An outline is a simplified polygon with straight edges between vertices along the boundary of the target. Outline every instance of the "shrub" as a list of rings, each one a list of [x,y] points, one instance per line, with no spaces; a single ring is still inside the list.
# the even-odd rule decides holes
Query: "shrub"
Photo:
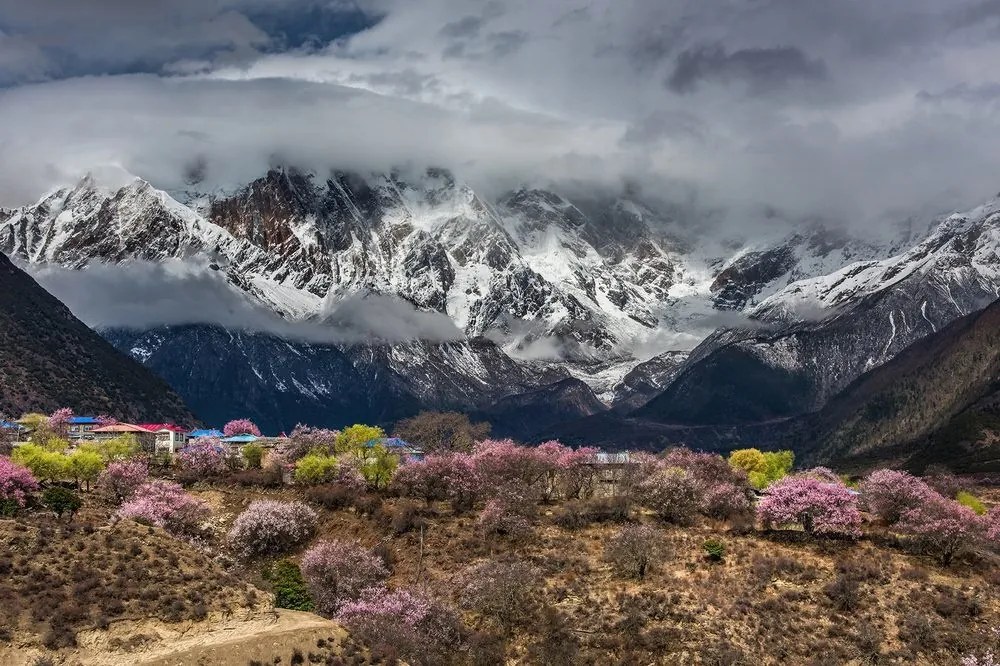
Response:
[[[963,490],[958,492],[955,497],[956,501],[963,506],[967,507],[976,513],[976,514],[981,516],[987,514],[987,509],[981,500],[973,494]]]
[[[451,661],[461,642],[461,621],[455,612],[445,605],[426,596],[405,590],[388,591],[380,587],[373,587],[364,591],[357,600],[344,603],[335,617],[349,632],[369,645],[375,653],[397,654],[411,664],[439,664]]]
[[[299,566],[290,560],[283,559],[276,562],[266,570],[265,577],[272,585],[275,595],[275,607],[304,611],[314,611],[315,605],[309,594],[308,588]]]
[[[260,437],[261,433],[260,429],[249,419],[242,418],[229,421],[223,428],[223,433],[225,437],[231,437],[239,435],[252,435]]]
[[[421,516],[418,505],[411,502],[403,502],[397,506],[389,513],[387,517],[390,528],[395,535],[401,535],[419,528],[425,525],[425,522]]]
[[[111,494],[120,502],[132,496],[135,491],[148,480],[149,475],[146,463],[138,460],[116,460],[109,463],[100,476],[98,485],[102,490]]]
[[[857,497],[841,484],[826,483],[805,477],[788,477],[769,487],[757,506],[757,516],[767,526],[798,524],[808,533],[859,537],[862,519],[858,506]]]
[[[643,579],[649,569],[658,556],[661,550],[661,537],[656,529],[644,525],[630,525],[622,528],[611,538],[605,549],[605,559],[612,563],[619,571],[628,576]]]
[[[461,601],[464,607],[495,622],[503,629],[509,631],[520,621],[530,620],[534,592],[537,588],[540,576],[539,571],[529,564],[517,560],[499,561],[495,560],[485,562],[468,568],[461,574],[459,584]]]
[[[264,452],[264,448],[260,444],[252,443],[242,447],[241,452],[248,469],[261,469]]]
[[[205,479],[223,475],[235,467],[234,460],[235,456],[231,448],[217,439],[205,438],[190,444],[176,454],[174,458],[176,464],[185,473],[196,479]]]
[[[307,484],[316,484],[331,481],[335,476],[338,469],[338,459],[317,452],[308,454],[296,462],[294,478],[297,482]]]
[[[1000,505],[992,509],[987,515],[985,519],[986,531],[986,538],[996,545],[1000,545]]]
[[[488,501],[481,512],[477,522],[478,527],[486,538],[497,536],[507,537],[513,540],[521,540],[531,533],[531,524],[528,518],[528,513],[532,506],[519,497],[508,496],[500,499],[492,499]]]
[[[702,546],[709,560],[716,562],[720,562],[724,559],[726,551],[725,545],[721,540],[712,538],[705,541]]]
[[[117,513],[119,517],[132,519],[143,524],[156,525],[177,536],[190,536],[195,534],[200,524],[207,518],[210,513],[207,504],[185,492],[179,484],[160,480],[152,480],[136,489],[132,495],[119,509]]]
[[[702,501],[701,489],[694,475],[680,468],[659,469],[639,485],[640,501],[646,506],[656,512],[662,520],[681,525],[690,524],[700,508]]]
[[[884,469],[873,471],[863,479],[859,487],[862,500],[866,509],[890,525],[897,523],[905,511],[936,496],[935,491],[923,481],[905,472],[893,470]]]
[[[315,530],[317,517],[316,513],[304,503],[296,501],[285,502],[272,500],[255,500],[237,516],[227,536],[228,544],[238,556],[246,558],[258,555],[269,555],[285,553],[302,544],[312,536]]]
[[[727,482],[720,482],[710,485],[702,491],[701,512],[710,517],[722,520],[732,520],[750,515],[752,507],[749,488],[745,486]]]
[[[760,490],[785,477],[791,469],[794,463],[794,455],[791,451],[763,452],[754,448],[733,451],[729,457],[729,464],[735,468],[743,470],[748,476],[750,482],[753,487]]]
[[[59,486],[53,486],[45,490],[42,495],[42,504],[52,511],[60,518],[66,512],[71,518],[82,505],[82,501],[77,494],[70,490]]]
[[[319,612],[332,617],[345,602],[356,600],[365,589],[380,585],[390,575],[382,560],[371,551],[358,543],[334,540],[319,542],[306,551],[301,560],[301,570]]]
[[[38,482],[29,469],[13,462],[10,458],[0,456],[0,515],[12,515],[16,510],[24,507],[29,494],[37,490],[39,486]]]
[[[942,565],[948,566],[955,556],[978,541],[984,535],[985,521],[972,510],[952,500],[939,496],[923,502],[904,512],[898,524],[900,531],[913,536],[925,551],[936,556]]]
[[[350,505],[355,493],[348,489],[337,484],[327,484],[310,487],[306,492],[305,496],[307,500],[317,505],[330,510],[338,510],[343,509]]]
[[[858,580],[842,573],[839,573],[836,578],[824,587],[824,591],[831,602],[835,609],[842,611],[850,611],[856,609],[860,601],[859,590],[860,586]]]
[[[277,488],[283,485],[280,469],[274,468],[266,469],[248,469],[230,474],[223,480],[227,483],[247,487]]]

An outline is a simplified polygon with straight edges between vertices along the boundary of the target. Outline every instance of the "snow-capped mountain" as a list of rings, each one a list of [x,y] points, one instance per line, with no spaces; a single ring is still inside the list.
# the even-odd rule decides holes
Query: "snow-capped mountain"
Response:
[[[1000,201],[995,200],[973,210],[943,218],[923,241],[887,259],[854,262],[834,272],[789,284],[748,310],[749,325],[718,330],[694,350],[668,390],[640,410],[639,414],[656,419],[688,423],[735,423],[759,421],[813,411],[865,372],[883,364],[912,343],[960,317],[985,307],[1000,295]]]
[[[80,269],[99,263],[183,261],[217,271],[241,297],[287,321],[334,327],[344,323],[336,309],[349,299],[389,296],[449,319],[467,340],[429,342],[407,349],[408,336],[420,339],[420,331],[403,331],[390,342],[366,338],[337,346],[356,371],[370,358],[369,370],[405,377],[406,391],[425,406],[452,405],[486,408],[498,399],[570,377],[583,380],[607,406],[618,402],[635,408],[662,390],[680,369],[685,353],[721,322],[745,312],[765,322],[764,309],[795,280],[823,275],[859,258],[875,262],[893,254],[892,243],[871,244],[817,227],[805,232],[776,233],[747,242],[715,238],[678,223],[665,209],[633,196],[568,198],[550,190],[522,188],[488,200],[444,170],[430,169],[416,176],[333,172],[324,178],[290,169],[277,169],[230,193],[183,192],[175,197],[127,174],[112,180],[92,176],[48,194],[33,206],[0,212],[0,249],[23,263]],[[295,393],[306,403],[315,404],[311,380],[261,372],[263,385]],[[144,355],[132,337],[109,332],[109,336],[152,365],[155,353]],[[161,347],[184,326],[158,326],[151,333]],[[190,376],[171,379],[185,397],[197,393]],[[241,357],[238,331],[233,331],[230,363]],[[470,372],[491,391],[466,384]],[[307,353],[301,341],[285,340],[296,352]],[[204,355],[201,363],[222,363]],[[180,320],[176,324],[213,324]]]

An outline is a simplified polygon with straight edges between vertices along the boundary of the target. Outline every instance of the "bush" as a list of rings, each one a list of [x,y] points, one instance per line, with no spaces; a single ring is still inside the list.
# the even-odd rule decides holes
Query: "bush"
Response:
[[[708,486],[702,491],[701,512],[710,517],[722,520],[733,520],[743,518],[750,515],[752,507],[749,486],[726,482],[719,482]]]
[[[315,484],[329,482],[335,477],[338,469],[338,462],[336,458],[319,453],[311,453],[298,460],[295,467],[294,477],[297,482],[307,484]]]
[[[283,559],[274,563],[265,573],[265,577],[272,585],[275,596],[275,607],[303,611],[311,611],[315,610],[315,604],[309,594],[308,588],[299,566],[290,560]]]
[[[706,553],[708,559],[714,562],[720,562],[724,559],[726,551],[725,545],[721,540],[715,539],[708,539],[703,544],[703,549]]]
[[[229,484],[247,487],[277,488],[283,485],[280,469],[274,468],[266,469],[250,469],[237,472],[230,474],[224,478],[224,481]]]
[[[987,515],[985,519],[986,531],[986,538],[996,546],[1000,546],[1000,505],[992,509]]]
[[[59,486],[53,486],[45,490],[42,495],[42,502],[45,507],[52,511],[60,518],[66,512],[71,518],[82,505],[82,501],[77,494],[70,490]]]
[[[237,466],[235,462],[235,456],[231,448],[217,439],[205,438],[188,445],[174,456],[175,463],[186,475],[194,479],[199,480],[221,476]]]
[[[30,494],[38,489],[39,484],[29,469],[15,463],[9,458],[0,456],[0,516],[7,515],[12,515],[19,509],[24,507]]]
[[[398,505],[391,511],[387,517],[389,525],[393,533],[398,536],[417,529],[425,525],[425,520],[421,517],[419,506],[411,502],[405,502]]]
[[[981,516],[987,514],[987,509],[981,500],[973,494],[966,491],[960,491],[956,494],[955,499],[959,504],[968,508],[975,512],[976,514]]]
[[[382,560],[371,551],[358,543],[334,540],[320,542],[311,547],[302,557],[301,570],[319,613],[332,617],[345,602],[356,600],[365,589],[381,585],[389,574]]]
[[[702,503],[701,488],[694,475],[680,468],[673,467],[658,470],[640,484],[639,489],[640,501],[646,506],[656,512],[662,520],[679,525],[689,525],[697,513]]]
[[[138,460],[115,460],[109,463],[99,478],[98,485],[102,490],[112,495],[120,502],[132,496],[137,489],[148,481],[149,475],[146,463]]]
[[[304,503],[296,501],[286,502],[271,500],[256,500],[237,516],[227,536],[228,544],[239,557],[247,558],[258,555],[271,555],[285,553],[304,543],[312,536],[315,530],[317,517],[316,513]]]
[[[337,484],[326,484],[311,487],[306,491],[305,496],[309,502],[330,510],[339,510],[348,507],[351,503],[355,493],[347,488]]]
[[[442,603],[423,595],[405,590],[388,591],[380,587],[373,587],[364,591],[356,601],[348,601],[341,606],[336,618],[350,633],[370,646],[375,654],[396,654],[412,664],[439,664],[451,662],[461,643],[462,633],[461,621],[454,611]]]
[[[487,502],[477,520],[478,527],[486,538],[497,536],[507,537],[513,540],[520,540],[528,536],[531,532],[531,524],[527,515],[533,505],[526,503],[519,498],[493,499]]]
[[[501,561],[493,560],[469,567],[460,576],[459,589],[463,606],[495,622],[504,630],[509,631],[519,622],[524,622],[530,620],[534,594],[539,582],[540,574],[533,566],[518,560]]]
[[[805,477],[788,477],[769,487],[757,506],[757,516],[766,526],[800,524],[807,533],[858,537],[861,532],[862,517],[859,510],[857,497],[841,484],[826,483]]]
[[[129,500],[122,504],[117,513],[119,517],[132,519],[143,524],[158,526],[177,536],[191,536],[196,534],[199,526],[210,514],[207,504],[185,492],[179,484],[155,479],[144,484],[135,491]]]
[[[264,448],[260,444],[250,443],[241,448],[241,452],[248,469],[257,469],[261,468],[264,452]]]
[[[657,530],[648,526],[636,525],[631,525],[622,528],[611,538],[605,549],[605,558],[615,566],[621,573],[642,580],[662,549],[660,535]]]
[[[866,509],[889,525],[897,523],[905,511],[914,506],[929,500],[936,495],[935,491],[923,481],[905,472],[893,470],[876,470],[863,479],[859,487],[862,500]]]

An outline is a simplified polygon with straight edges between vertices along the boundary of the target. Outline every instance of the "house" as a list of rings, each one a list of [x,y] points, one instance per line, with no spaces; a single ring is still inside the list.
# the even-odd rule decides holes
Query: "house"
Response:
[[[156,440],[156,433],[138,425],[123,423],[115,424],[93,428],[90,432],[90,436],[97,441],[104,441],[127,435],[131,435],[136,438],[143,450],[151,452],[155,450]]]
[[[187,445],[188,439],[188,430],[172,424],[162,423],[158,424],[140,424],[139,427],[143,428],[155,434],[154,453],[166,453],[173,454],[182,449]]]
[[[90,416],[72,416],[68,422],[68,438],[72,441],[83,439],[89,439],[91,431],[95,428],[102,426],[98,418]]]
[[[215,429],[195,429],[188,433],[188,439],[214,438],[221,439],[225,436],[222,431]]]

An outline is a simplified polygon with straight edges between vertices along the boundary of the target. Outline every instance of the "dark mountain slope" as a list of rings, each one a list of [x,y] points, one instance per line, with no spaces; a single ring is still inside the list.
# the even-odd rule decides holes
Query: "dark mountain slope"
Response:
[[[122,419],[192,423],[195,419],[183,402],[163,381],[141,365],[118,351],[80,321],[60,302],[0,253],[0,412],[16,415],[29,411],[49,412],[66,405],[81,413],[107,413]]]
[[[805,460],[861,467],[880,462],[899,462],[913,467],[935,462],[966,470],[1000,469],[1000,449],[995,434],[1000,418],[1000,381],[1000,305],[998,301],[980,311],[957,320],[943,329],[916,342],[884,365],[862,376],[829,402],[825,408],[808,419],[806,438],[810,443],[803,451]]]

